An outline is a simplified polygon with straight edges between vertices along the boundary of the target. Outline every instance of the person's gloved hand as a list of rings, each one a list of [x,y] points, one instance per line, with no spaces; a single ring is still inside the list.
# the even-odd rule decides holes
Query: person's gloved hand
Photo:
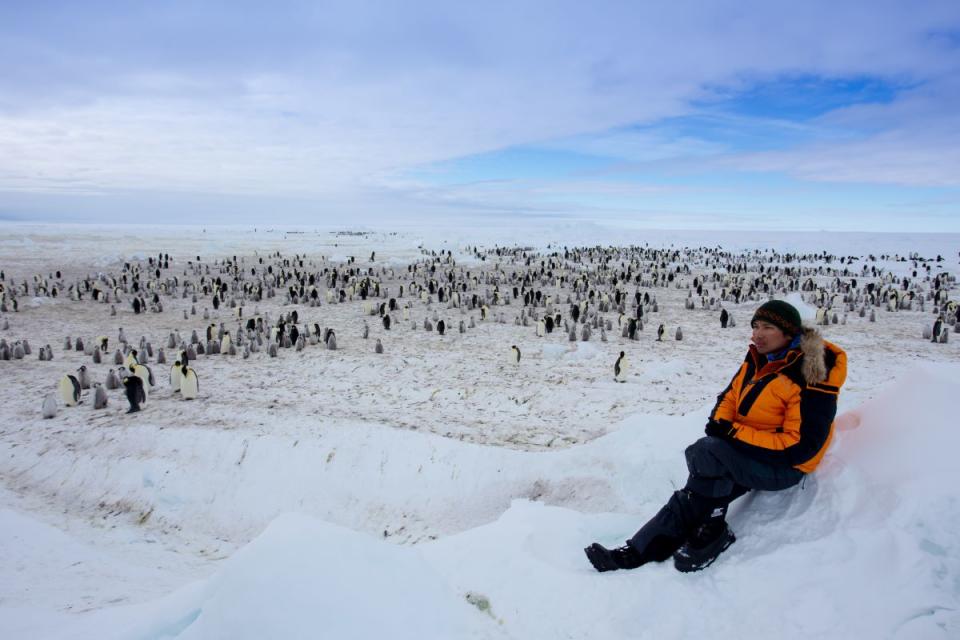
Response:
[[[706,435],[724,439],[731,439],[736,430],[733,424],[727,421],[709,420],[705,427],[705,431]]]

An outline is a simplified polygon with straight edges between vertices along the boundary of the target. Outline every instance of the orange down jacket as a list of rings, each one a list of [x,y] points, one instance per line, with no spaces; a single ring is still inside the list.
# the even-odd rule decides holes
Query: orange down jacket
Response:
[[[710,418],[727,428],[727,439],[740,450],[758,460],[771,464],[792,466],[805,473],[813,471],[821,460],[831,441],[839,391],[845,380],[847,364],[846,352],[835,345],[826,341],[813,329],[805,328],[798,347],[790,349],[782,359],[770,362],[752,344],[742,365],[727,387],[719,396]]]

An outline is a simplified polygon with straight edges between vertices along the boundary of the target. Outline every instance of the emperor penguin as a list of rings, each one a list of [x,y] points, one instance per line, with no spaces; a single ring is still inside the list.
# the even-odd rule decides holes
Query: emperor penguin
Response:
[[[675,338],[677,341],[681,341],[683,337],[681,327],[678,326],[678,327],[675,334]]]
[[[50,393],[45,398],[42,405],[42,417],[45,419],[49,419],[55,417],[58,409],[56,394]]]
[[[387,314],[383,316],[382,321],[383,327],[385,330],[389,330],[390,328],[391,323],[391,319],[389,314]]]
[[[511,345],[510,362],[513,364],[519,364],[521,357],[521,353],[519,349],[516,345]]]
[[[106,407],[108,403],[108,398],[104,387],[98,383],[94,383],[94,409],[102,409]]]
[[[445,329],[445,325],[444,320],[440,319],[437,323],[436,327],[438,332],[441,336],[444,335]]]
[[[118,389],[120,385],[120,380],[115,371],[116,370],[110,369],[107,374],[106,378],[105,383],[106,388],[111,390]]]
[[[182,365],[181,370],[180,391],[182,399],[189,400],[197,398],[199,390],[199,384],[198,377],[194,369],[186,365]]]
[[[124,360],[123,363],[124,366],[129,369],[133,365],[139,364],[139,361],[137,357],[137,349],[131,349]]]
[[[221,354],[230,355],[231,346],[232,346],[231,336],[229,331],[225,331],[220,343],[219,348]]]
[[[125,390],[125,394],[129,404],[128,413],[132,413],[140,411],[140,404],[146,400],[145,392],[141,378],[132,374],[124,377],[122,381]]]
[[[89,389],[91,386],[90,376],[86,366],[81,364],[77,371],[77,378],[79,382],[81,389]]]
[[[173,393],[176,393],[180,391],[181,383],[181,376],[182,360],[176,360],[171,368],[169,377],[171,388]]]
[[[938,317],[934,323],[932,331],[932,337],[931,341],[935,343],[939,342],[942,329],[943,325],[943,319]]]
[[[662,336],[664,335],[665,331],[665,326],[661,323],[658,328],[657,335],[657,341],[662,341]]]
[[[628,366],[628,362],[624,351],[621,351],[615,363],[614,367],[615,381],[617,382],[626,383],[626,375]]]
[[[545,333],[545,324],[542,319],[537,321],[536,326],[536,337],[544,337]]]
[[[137,364],[129,367],[130,374],[139,377],[141,380],[144,393],[144,403],[146,400],[147,390],[152,381],[152,375],[148,367],[144,365]]]
[[[61,378],[58,384],[58,392],[61,400],[65,406],[75,406],[79,403],[81,391],[80,384],[76,377],[69,373]]]
[[[375,349],[375,353],[379,354],[383,354],[383,346],[381,341],[379,338],[376,340]]]

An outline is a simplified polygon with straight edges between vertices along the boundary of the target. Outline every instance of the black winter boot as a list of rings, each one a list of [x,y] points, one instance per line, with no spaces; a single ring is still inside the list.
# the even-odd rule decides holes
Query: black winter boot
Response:
[[[677,570],[683,572],[690,572],[702,570],[714,562],[718,556],[732,544],[736,539],[726,522],[724,516],[710,518],[699,527],[696,531],[674,554],[674,565]]]
[[[645,564],[639,553],[628,544],[618,548],[608,549],[598,543],[594,543],[584,549],[587,558],[598,572],[611,571],[621,569],[633,569]]]

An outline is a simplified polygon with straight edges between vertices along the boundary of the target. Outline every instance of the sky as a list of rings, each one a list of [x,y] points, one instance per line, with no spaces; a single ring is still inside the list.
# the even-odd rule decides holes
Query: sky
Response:
[[[448,2],[37,2],[0,2],[0,220],[51,222],[120,222],[350,226],[467,218],[506,224],[518,219],[603,222],[640,228],[959,232],[960,228],[960,2],[949,1],[760,2]]]

